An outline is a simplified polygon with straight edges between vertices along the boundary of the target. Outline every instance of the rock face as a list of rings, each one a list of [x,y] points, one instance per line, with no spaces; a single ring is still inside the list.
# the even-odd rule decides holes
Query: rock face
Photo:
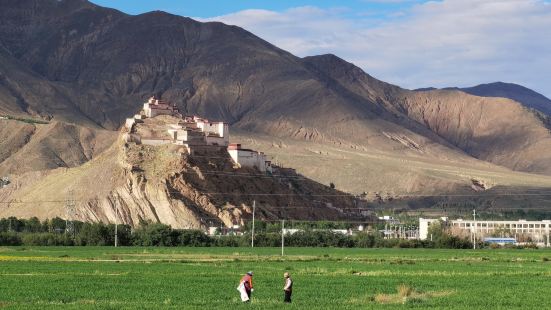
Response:
[[[152,146],[123,143],[122,134],[120,139],[99,156],[78,167],[54,169],[40,174],[30,172],[15,177],[7,189],[0,192],[0,199],[8,204],[0,205],[0,217],[8,216],[50,218],[56,216],[86,221],[121,222],[136,226],[142,221],[162,222],[177,228],[204,228],[208,226],[243,224],[243,220],[251,216],[253,199],[257,202],[257,219],[345,219],[362,217],[355,208],[355,200],[353,196],[338,191],[283,169],[278,169],[277,174],[267,175],[255,169],[235,168],[226,150],[197,152],[187,156],[181,146],[173,145]],[[75,200],[77,212],[67,213],[63,202],[69,197]],[[72,197],[68,196],[68,190],[73,190]]]

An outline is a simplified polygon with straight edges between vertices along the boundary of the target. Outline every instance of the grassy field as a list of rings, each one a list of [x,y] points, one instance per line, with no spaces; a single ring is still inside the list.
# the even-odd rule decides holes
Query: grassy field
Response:
[[[283,271],[290,271],[295,281],[293,303],[285,308],[308,309],[402,309],[406,308],[473,309],[551,308],[551,250],[488,250],[366,249],[288,248],[285,257],[281,257],[277,248],[240,249],[236,248],[68,248],[48,247],[18,248],[0,248],[0,307],[26,309],[60,308],[166,308],[181,309],[282,308]],[[253,301],[250,305],[241,305],[236,287],[241,275],[249,270],[255,271]]]

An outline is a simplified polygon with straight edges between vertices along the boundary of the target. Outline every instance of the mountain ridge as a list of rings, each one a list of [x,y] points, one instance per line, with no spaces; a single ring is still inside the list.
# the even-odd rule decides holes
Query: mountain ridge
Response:
[[[483,166],[485,162],[500,166],[519,171],[551,175],[551,137],[547,120],[515,100],[475,96],[456,90],[437,90],[411,91],[376,79],[360,68],[332,54],[299,58],[238,27],[215,22],[201,23],[188,18],[157,11],[136,15],[129,15],[84,1],[28,0],[0,0],[0,68],[6,73],[0,81],[0,113],[28,116],[50,120],[66,130],[55,134],[61,137],[68,132],[113,130],[119,129],[124,120],[137,112],[146,98],[155,94],[177,105],[181,112],[229,122],[233,129],[256,135],[268,135],[276,141],[304,141],[322,149],[328,146],[360,152],[370,152],[366,158],[376,158],[380,154],[450,163],[464,162]],[[0,134],[10,138],[19,156],[0,154],[0,172],[14,175],[30,172],[11,164],[24,157],[36,160],[27,165],[38,169],[55,168],[56,157],[64,156],[62,138],[55,142],[47,156],[35,148],[20,148],[23,137],[10,137],[7,126],[0,129]],[[431,193],[457,186],[471,188],[470,177],[461,177],[450,182],[440,180],[449,177],[426,173],[425,169],[408,170],[408,181],[396,186],[398,159],[369,177],[371,181],[389,174],[398,191],[423,191],[423,184],[442,186]],[[58,161],[59,166],[77,166],[98,156],[77,156],[78,160]],[[317,180],[325,184],[332,182],[330,172],[324,171]],[[73,134],[71,141],[87,149],[90,138],[83,142]],[[300,170],[315,171],[312,163],[302,160]],[[335,165],[332,174],[341,173],[343,169]],[[340,165],[354,165],[343,159]],[[33,145],[46,143],[38,138]],[[382,184],[380,188],[388,190],[388,185]]]
[[[537,110],[547,115],[551,115],[551,99],[533,90],[519,84],[503,82],[492,82],[469,87],[451,87],[441,88],[444,90],[459,90],[476,96],[485,97],[498,97],[510,99],[522,104],[528,108]],[[430,87],[420,88],[413,90],[416,91],[428,91],[439,90],[438,88]]]

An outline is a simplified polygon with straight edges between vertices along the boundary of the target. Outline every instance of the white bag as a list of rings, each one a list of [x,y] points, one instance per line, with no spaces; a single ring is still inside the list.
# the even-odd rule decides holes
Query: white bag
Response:
[[[240,293],[241,300],[244,302],[249,301],[249,298],[247,293],[245,289],[244,283],[240,283],[240,284],[237,288],[237,289]]]

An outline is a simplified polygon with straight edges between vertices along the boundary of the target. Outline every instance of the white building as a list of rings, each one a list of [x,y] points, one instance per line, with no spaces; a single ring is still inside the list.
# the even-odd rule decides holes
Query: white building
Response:
[[[170,127],[167,131],[174,144],[183,145],[185,144],[193,146],[200,145],[206,145],[206,138],[205,134],[197,129],[191,128],[184,125],[174,124],[175,125],[170,125]]]
[[[533,242],[545,244],[549,245],[549,237],[551,230],[551,220],[535,221],[518,220],[516,221],[506,221],[466,220],[460,219],[448,221],[447,218],[437,219],[427,219],[419,218],[419,239],[424,240],[430,237],[428,232],[431,225],[438,221],[442,221],[452,233],[457,234],[469,235],[474,233],[478,240],[497,234],[504,235],[504,237],[510,237],[529,239]]]
[[[193,115],[193,120],[201,131],[205,133],[207,137],[207,144],[211,145],[215,145],[226,146],[229,144],[229,125],[224,122],[211,122],[207,119],[204,119]]]
[[[175,105],[172,105],[167,102],[165,102],[160,99],[156,99],[155,97],[151,97],[143,106],[143,111],[146,117],[150,118],[154,117],[158,115],[174,115],[179,114],[179,112]]]
[[[426,240],[429,236],[428,232],[431,225],[436,222],[440,221],[440,219],[429,219],[419,218],[419,239],[422,240]]]
[[[394,218],[394,217],[387,215],[382,216],[378,217],[379,220],[384,221],[387,223],[392,224],[400,224],[399,220]]]
[[[262,172],[272,172],[272,165],[264,153],[248,149],[242,149],[240,144],[229,144],[229,125],[224,122],[214,122],[198,116],[187,116],[183,117],[175,106],[167,102],[152,97],[144,104],[141,112],[126,120],[125,127],[128,131],[124,137],[125,141],[151,145],[175,144],[184,146],[190,155],[196,151],[203,152],[208,151],[209,147],[213,150],[222,149],[218,147],[227,147],[227,150],[234,162],[242,167],[255,167]],[[154,117],[160,115],[170,115],[178,118],[178,123],[174,124],[166,124],[162,126],[160,132],[157,128],[156,134],[152,134],[146,131],[146,136],[142,136],[136,126],[139,123],[144,123],[145,119]]]
[[[272,171],[271,161],[268,161],[264,153],[248,149],[242,149],[240,144],[231,143],[228,147],[228,151],[233,161],[243,167],[255,167],[262,172],[266,172],[267,171],[271,173]]]
[[[131,131],[133,126],[134,126],[135,122],[135,118],[127,118],[125,124],[126,130],[127,128],[130,132]]]

